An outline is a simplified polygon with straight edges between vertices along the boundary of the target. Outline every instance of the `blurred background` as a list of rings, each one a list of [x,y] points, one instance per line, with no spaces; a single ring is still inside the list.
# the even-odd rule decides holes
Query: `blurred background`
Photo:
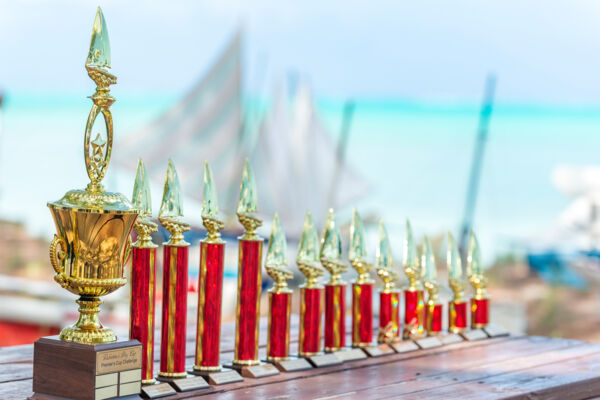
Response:
[[[360,211],[366,225],[370,255],[373,260],[377,243],[376,222],[381,217],[390,233],[396,264],[400,269],[405,222],[408,217],[418,238],[429,235],[436,250],[443,299],[448,299],[445,258],[447,231],[459,238],[472,227],[478,235],[491,283],[492,319],[514,332],[600,340],[598,306],[600,170],[600,112],[599,3],[590,1],[422,2],[306,1],[292,4],[273,0],[138,2],[102,1],[111,42],[112,70],[119,82],[112,87],[115,140],[111,165],[104,181],[106,189],[131,194],[137,158],[142,157],[151,175],[154,213],[158,212],[167,160],[172,157],[182,182],[186,219],[194,228],[186,237],[192,244],[190,263],[190,307],[195,308],[200,240],[204,235],[200,216],[203,162],[212,165],[228,242],[225,274],[223,320],[233,320],[237,272],[236,237],[242,229],[234,218],[243,161],[247,156],[256,174],[263,237],[268,237],[272,215],[278,211],[288,238],[290,265],[292,269],[305,211],[310,210],[320,231],[328,208],[333,206],[347,247],[352,206]],[[77,318],[73,297],[54,283],[46,250],[55,228],[45,202],[59,199],[67,191],[88,184],[81,144],[94,86],[84,69],[97,2],[84,1],[0,0],[0,346],[26,343],[55,332]],[[127,335],[128,295],[125,288],[106,298],[102,320],[122,335]],[[164,241],[164,230],[154,237],[156,243]],[[303,281],[296,269],[295,286]],[[271,286],[265,273],[264,289]]]

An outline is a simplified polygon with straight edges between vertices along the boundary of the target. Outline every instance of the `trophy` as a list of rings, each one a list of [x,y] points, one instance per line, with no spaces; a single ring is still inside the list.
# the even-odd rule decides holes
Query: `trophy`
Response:
[[[358,359],[366,358],[366,354],[358,348],[353,351],[345,349],[346,334],[345,323],[345,296],[346,284],[340,275],[347,271],[347,267],[341,260],[342,249],[341,236],[336,224],[335,217],[333,209],[329,209],[328,215],[321,243],[320,256],[320,261],[323,266],[330,274],[330,280],[325,286],[325,339],[324,343],[325,351],[329,353],[335,352],[338,357],[343,361],[348,361]]]
[[[293,278],[293,273],[287,267],[287,249],[286,238],[277,213],[275,214],[272,222],[272,226],[265,263],[265,269],[274,282],[273,286],[268,292],[269,301],[267,351],[267,361],[272,363],[281,371],[287,372],[303,370],[312,368],[304,358],[291,358],[289,354],[289,338],[292,291],[287,285],[287,281]]]
[[[202,219],[207,232],[207,237],[200,241],[200,261],[198,291],[198,306],[195,363],[190,373],[207,377],[210,383],[214,385],[241,381],[242,379],[236,371],[223,369],[220,363],[220,343],[221,321],[222,291],[224,268],[225,243],[221,238],[220,231],[225,224],[218,218],[218,204],[216,190],[214,185],[210,166],[205,162],[204,166],[203,189]]]
[[[378,276],[380,277],[384,284],[383,288],[380,292],[379,324],[378,343],[393,343],[399,340],[400,336],[400,322],[399,318],[400,298],[400,292],[396,289],[395,284],[398,278],[397,273],[392,269],[393,265],[391,248],[387,231],[380,219],[378,227],[379,240],[376,255],[376,268]]]
[[[84,158],[90,182],[84,190],[70,190],[58,201],[48,203],[57,231],[50,245],[50,261],[55,271],[54,280],[67,290],[79,296],[79,318],[74,325],[64,328],[58,336],[40,338],[34,346],[33,385],[34,398],[46,398],[50,396],[65,398],[113,398],[139,394],[141,386],[142,346],[137,340],[117,339],[113,331],[100,323],[98,316],[101,297],[125,285],[124,268],[130,247],[129,235],[139,213],[122,194],[105,192],[101,182],[106,173],[111,155],[113,136],[113,122],[110,107],[115,100],[109,93],[109,86],[116,83],[116,77],[107,71],[110,66],[110,48],[106,26],[102,12],[98,9],[94,23],[90,48],[85,66],[90,77],[97,85],[95,93],[90,97],[93,102],[86,124],[84,142]],[[94,123],[101,113],[106,127],[105,138],[98,133],[92,138]]]
[[[467,262],[467,275],[472,285],[475,289],[474,297],[471,300],[471,329],[477,329],[484,328],[488,325],[489,319],[489,298],[486,291],[487,279],[483,274],[483,267],[480,256],[480,248],[476,237],[473,231],[471,231],[469,243]]]
[[[437,270],[434,256],[431,244],[428,237],[425,236],[422,249],[421,262],[422,267],[424,270],[424,286],[428,293],[428,297],[426,305],[426,322],[425,327],[428,336],[435,336],[440,334],[442,330],[442,305],[439,300],[439,294],[440,286],[437,280]]]
[[[406,236],[404,244],[404,257],[403,264],[405,272],[409,280],[409,287],[404,291],[405,303],[405,315],[403,335],[403,339],[412,339],[422,337],[424,332],[424,294],[421,280],[423,272],[418,258],[416,246],[413,237],[412,229],[409,220],[406,223]]]
[[[448,303],[449,309],[448,316],[449,326],[448,331],[455,334],[462,333],[467,327],[467,302],[464,296],[464,291],[466,288],[466,282],[463,276],[462,262],[458,248],[452,235],[448,233],[447,263],[449,284],[453,292],[453,299]]]
[[[159,221],[170,234],[170,239],[163,246],[163,290],[161,334],[161,350],[159,380],[170,382],[178,379],[187,377],[185,366],[186,346],[187,302],[188,274],[188,258],[189,244],[184,240],[183,233],[190,229],[189,225],[181,220],[183,215],[180,184],[173,161],[169,159],[164,186],[162,201],[159,213]]]
[[[373,319],[372,300],[373,286],[374,282],[369,275],[372,265],[366,261],[366,248],[364,234],[364,230],[360,216],[354,208],[352,223],[350,229],[350,234],[351,238],[349,250],[349,261],[358,274],[357,280],[352,283],[352,346],[364,348],[371,345],[373,333]]]
[[[333,353],[323,354],[321,350],[321,327],[323,286],[319,283],[318,278],[324,274],[324,270],[319,264],[319,243],[317,233],[313,221],[311,213],[307,211],[299,246],[296,262],[301,272],[306,278],[306,282],[300,286],[300,307],[298,355],[306,358],[314,367],[321,367],[338,364],[342,362]]]
[[[262,225],[262,221],[253,215],[257,208],[257,192],[253,173],[247,159],[243,169],[240,196],[237,211],[238,219],[245,230],[242,236],[238,238],[239,247],[238,282],[238,296],[237,303],[234,359],[231,366],[240,371],[242,376],[256,378],[280,373],[272,364],[261,364],[258,355],[258,348],[261,284],[261,269],[263,238],[256,233],[256,229]]]
[[[142,384],[146,385],[155,383],[153,371],[154,355],[155,300],[156,286],[156,268],[155,263],[157,246],[152,241],[151,234],[159,229],[156,224],[152,221],[151,200],[149,183],[143,162],[139,159],[132,197],[132,204],[141,213],[133,226],[139,238],[132,246],[132,258],[129,335],[131,339],[136,339],[142,343]]]
[[[331,208],[328,213],[326,224],[321,242],[320,259],[323,266],[330,274],[330,280],[325,286],[325,351],[330,352],[335,352],[345,347],[345,291],[346,285],[340,275],[347,271],[347,267],[341,260],[342,246],[340,233],[336,225],[334,212]]]

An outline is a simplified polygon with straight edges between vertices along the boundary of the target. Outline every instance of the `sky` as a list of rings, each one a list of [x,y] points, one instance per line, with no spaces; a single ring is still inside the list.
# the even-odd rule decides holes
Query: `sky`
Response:
[[[33,92],[77,92],[90,86],[89,78],[81,72],[87,53],[96,6],[102,5],[111,41],[113,70],[120,79],[114,93],[182,93],[200,78],[238,27],[242,26],[245,36],[246,86],[249,93],[262,94],[268,91],[274,78],[297,74],[310,82],[317,96],[328,98],[400,98],[451,101],[475,101],[480,98],[486,73],[493,71],[499,76],[498,100],[516,103],[587,104],[599,102],[600,84],[597,74],[600,69],[600,39],[597,25],[600,15],[600,3],[592,0],[574,1],[509,0],[494,2],[470,0],[448,1],[319,1],[285,2],[274,0],[242,1],[221,0],[217,1],[174,0],[169,2],[132,1],[32,0],[0,0],[0,86],[6,90]]]

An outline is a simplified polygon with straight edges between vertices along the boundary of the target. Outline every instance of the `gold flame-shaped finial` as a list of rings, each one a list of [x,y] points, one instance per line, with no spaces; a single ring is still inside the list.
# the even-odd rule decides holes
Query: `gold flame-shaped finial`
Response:
[[[275,213],[273,219],[271,232],[268,244],[268,248],[265,263],[265,267],[269,275],[275,281],[273,291],[277,293],[288,291],[287,281],[293,277],[293,273],[287,268],[287,246],[285,234],[277,213]]]
[[[376,253],[376,267],[377,273],[384,283],[383,293],[387,293],[393,291],[395,288],[395,283],[398,278],[398,274],[393,269],[393,261],[389,237],[386,229],[381,219],[378,221],[378,245]]]
[[[109,38],[104,16],[100,7],[98,7],[94,22],[93,29],[88,56],[86,62],[86,66],[102,67],[111,68],[111,56]]]
[[[156,247],[151,238],[151,234],[158,230],[158,225],[151,220],[152,214],[150,188],[148,177],[141,157],[138,162],[132,197],[132,204],[140,213],[134,225],[134,228],[138,234],[138,240],[132,245],[139,248],[151,248]]]
[[[456,243],[451,233],[448,233],[447,246],[447,263],[449,284],[454,293],[453,302],[458,303],[464,301],[464,292],[466,288],[466,282],[463,276],[463,270],[461,257]]]
[[[318,264],[319,258],[319,244],[318,237],[310,211],[307,211],[304,222],[303,229],[299,245],[296,261],[301,272],[306,276],[307,280],[304,287],[309,288],[319,288],[318,278],[324,274],[323,268]]]
[[[475,299],[481,299],[486,297],[487,278],[483,274],[483,266],[481,260],[479,244],[474,232],[471,230],[467,260],[467,274],[471,283],[475,289]]]
[[[329,284],[335,285],[342,284],[341,274],[347,271],[347,266],[341,261],[342,251],[342,247],[341,236],[336,224],[334,211],[330,208],[321,242],[320,256],[320,260],[323,266],[327,269],[331,276]]]
[[[97,85],[95,94],[91,98],[94,103],[90,111],[86,125],[84,144],[84,157],[87,171],[90,181],[87,187],[87,191],[94,196],[99,196],[103,189],[101,183],[106,173],[111,156],[113,137],[113,123],[110,107],[116,99],[109,95],[109,86],[116,83],[116,77],[108,72],[105,68],[110,68],[110,47],[106,25],[102,11],[98,8],[94,24],[88,57],[85,65],[89,75]],[[106,127],[106,139],[97,132],[92,142],[92,132],[95,120],[100,113],[103,114]]]
[[[422,275],[422,271],[418,257],[417,250],[410,222],[407,219],[406,224],[406,231],[404,243],[403,266],[405,273],[409,280],[409,286],[408,290],[413,291],[418,290],[422,288],[421,281]]]
[[[203,190],[202,217],[203,223],[207,230],[207,242],[214,243],[221,242],[220,235],[220,230],[224,227],[224,223],[218,219],[218,204],[217,195],[212,176],[212,172],[209,165],[206,161],[204,165]]]
[[[252,214],[257,211],[257,191],[253,172],[246,158],[243,169],[242,178],[239,201],[238,203],[237,212],[238,219],[245,229],[243,238],[248,239],[254,238],[256,234],[255,230],[262,225],[262,221]]]
[[[164,187],[162,200],[159,215],[159,219],[162,225],[169,231],[171,235],[170,239],[166,244],[170,246],[185,246],[190,245],[183,238],[183,232],[188,231],[191,227],[180,219],[183,217],[183,207],[181,197],[181,189],[177,173],[174,165],[171,159],[169,159]]]
[[[372,268],[372,265],[366,261],[367,252],[366,249],[364,228],[359,214],[356,208],[354,208],[352,221],[350,229],[350,237],[349,260],[354,269],[358,272],[358,278],[356,282],[358,284],[365,284],[373,282],[370,278],[369,273]]]
[[[437,281],[437,271],[435,259],[432,247],[429,239],[426,235],[423,242],[421,258],[421,265],[423,273],[424,285],[429,294],[428,299],[428,304],[437,304],[439,289],[439,284]]]

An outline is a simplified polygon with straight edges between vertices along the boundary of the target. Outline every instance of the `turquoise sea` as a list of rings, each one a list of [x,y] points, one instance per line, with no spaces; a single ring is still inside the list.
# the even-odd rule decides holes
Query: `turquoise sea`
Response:
[[[468,176],[478,119],[479,104],[474,102],[397,100],[393,99],[357,99],[348,149],[348,161],[371,183],[372,191],[355,205],[365,214],[378,214],[386,222],[396,254],[400,256],[405,218],[409,217],[417,234],[439,235],[447,231],[458,232],[462,217]],[[600,106],[513,104],[499,101],[494,110],[485,156],[475,222],[475,226],[487,261],[508,251],[521,251],[525,243],[553,225],[560,213],[571,201],[551,185],[550,174],[557,164],[594,164],[600,162]],[[9,93],[1,112],[0,159],[0,217],[25,222],[31,234],[50,237],[53,227],[45,202],[60,198],[68,189],[84,187],[87,183],[82,153],[84,127],[91,102],[83,94]],[[120,93],[114,90],[117,101],[113,107],[116,137],[122,137],[151,121],[179,97],[175,95],[149,95]],[[317,99],[318,108],[334,139],[339,136],[344,100]],[[130,177],[123,178],[113,167],[107,177],[107,185],[129,195],[131,189]],[[246,100],[256,119],[269,103],[264,101]],[[351,210],[345,210],[337,218],[349,220]],[[374,242],[373,228],[368,241]],[[153,200],[158,209],[158,193]]]

